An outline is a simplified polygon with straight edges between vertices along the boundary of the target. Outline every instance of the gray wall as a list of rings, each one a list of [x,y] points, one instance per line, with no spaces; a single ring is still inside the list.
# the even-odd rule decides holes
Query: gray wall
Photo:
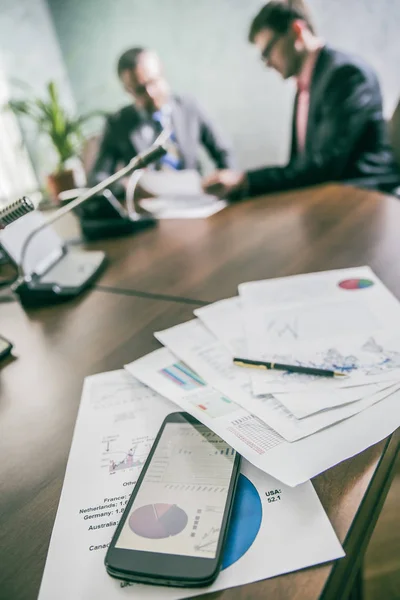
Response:
[[[275,73],[266,71],[253,47],[246,42],[248,24],[263,2],[255,0],[48,0],[79,112],[97,108],[113,110],[129,101],[121,90],[115,74],[116,59],[123,50],[134,45],[147,45],[155,48],[163,58],[168,77],[175,91],[193,93],[232,137],[242,167],[247,167],[269,162],[281,162],[287,157],[293,83],[283,83]],[[343,49],[358,53],[368,60],[379,72],[385,96],[385,111],[390,114],[400,93],[399,43],[400,0],[309,0],[319,30],[326,41]]]
[[[64,104],[69,110],[74,110],[74,102],[67,75],[51,17],[45,0],[0,0],[0,52],[1,68],[5,70],[5,74],[9,82],[12,97],[24,97],[25,93],[14,83],[15,78],[29,85],[33,93],[40,97],[44,94],[46,84],[51,80],[55,80],[59,87]],[[54,168],[56,159],[53,150],[45,137],[38,138],[35,127],[31,126],[28,121],[24,121],[23,127],[31,157],[40,180]]]

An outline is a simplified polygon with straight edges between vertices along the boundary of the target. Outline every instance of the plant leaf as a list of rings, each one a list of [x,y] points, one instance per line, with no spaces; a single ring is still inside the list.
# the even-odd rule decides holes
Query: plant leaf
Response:
[[[11,100],[3,109],[11,109],[15,114],[28,117],[37,124],[39,131],[46,133],[49,137],[59,156],[59,168],[60,170],[68,159],[79,154],[80,148],[84,138],[82,131],[82,124],[94,116],[105,115],[105,111],[92,111],[79,117],[70,118],[60,102],[57,87],[55,81],[50,81],[47,85],[47,96],[43,99],[39,98],[35,98],[24,100]]]

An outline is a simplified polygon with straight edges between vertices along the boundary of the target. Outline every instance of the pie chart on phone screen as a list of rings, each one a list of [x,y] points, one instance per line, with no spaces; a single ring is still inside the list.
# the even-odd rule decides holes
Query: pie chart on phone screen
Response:
[[[188,517],[185,511],[174,504],[156,503],[143,506],[135,510],[131,515],[129,519],[129,527],[138,536],[150,539],[161,539],[176,535],[182,532],[185,528],[188,522]]]
[[[250,480],[242,474],[240,474],[228,533],[224,551],[222,570],[228,567],[236,562],[249,550],[257,536],[262,522],[262,505],[260,497],[256,488]]]

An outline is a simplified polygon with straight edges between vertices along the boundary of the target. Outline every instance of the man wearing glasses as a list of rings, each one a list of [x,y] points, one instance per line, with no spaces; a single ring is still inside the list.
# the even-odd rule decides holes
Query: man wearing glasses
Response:
[[[168,154],[161,159],[156,168],[177,170],[184,169],[199,169],[198,154],[199,146],[203,145],[217,168],[226,169],[235,167],[232,150],[211,121],[197,103],[192,99],[172,94],[164,75],[159,57],[153,51],[142,48],[133,48],[128,50],[119,58],[117,72],[125,91],[131,96],[133,102],[108,118],[97,158],[90,177],[92,183],[97,183],[112,174],[120,166],[127,164],[135,155],[148,148],[158,136],[163,128],[167,128],[171,133]]]
[[[221,196],[234,198],[302,187],[334,180],[355,180],[365,186],[375,188],[393,182],[394,188],[399,176],[387,139],[386,128],[382,112],[382,99],[378,80],[373,70],[361,60],[328,47],[317,36],[305,5],[299,0],[292,3],[272,0],[255,17],[249,30],[249,41],[257,46],[266,66],[274,69],[285,79],[292,77],[296,78],[297,88],[293,118],[291,156],[288,165],[281,167],[266,167],[246,172],[227,170],[217,171],[204,180],[203,185],[206,190]]]

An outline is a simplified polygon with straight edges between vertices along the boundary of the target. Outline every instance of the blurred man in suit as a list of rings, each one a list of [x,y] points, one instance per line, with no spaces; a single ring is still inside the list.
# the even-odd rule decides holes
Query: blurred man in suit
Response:
[[[282,167],[266,167],[244,172],[225,170],[218,171],[204,180],[204,188],[221,196],[240,197],[297,188],[334,180],[363,180],[363,185],[379,188],[381,182],[395,180],[398,175],[388,142],[382,110],[382,99],[378,81],[373,69],[362,60],[333,49],[323,43],[316,33],[306,7],[301,0],[286,2],[271,0],[255,17],[249,30],[249,41],[257,46],[265,65],[274,69],[285,79],[294,77],[297,84],[292,130],[292,143],[289,163]]]
[[[126,51],[119,59],[117,69],[122,85],[133,101],[107,119],[98,155],[90,178],[95,184],[112,174],[118,166],[126,165],[135,155],[148,148],[154,141],[164,127],[168,128],[172,131],[168,154],[160,160],[156,168],[179,169],[199,169],[198,155],[199,145],[202,144],[218,169],[226,169],[234,167],[233,152],[220,133],[195,100],[185,97],[172,94],[164,75],[159,57],[153,51],[142,48],[133,48]]]

